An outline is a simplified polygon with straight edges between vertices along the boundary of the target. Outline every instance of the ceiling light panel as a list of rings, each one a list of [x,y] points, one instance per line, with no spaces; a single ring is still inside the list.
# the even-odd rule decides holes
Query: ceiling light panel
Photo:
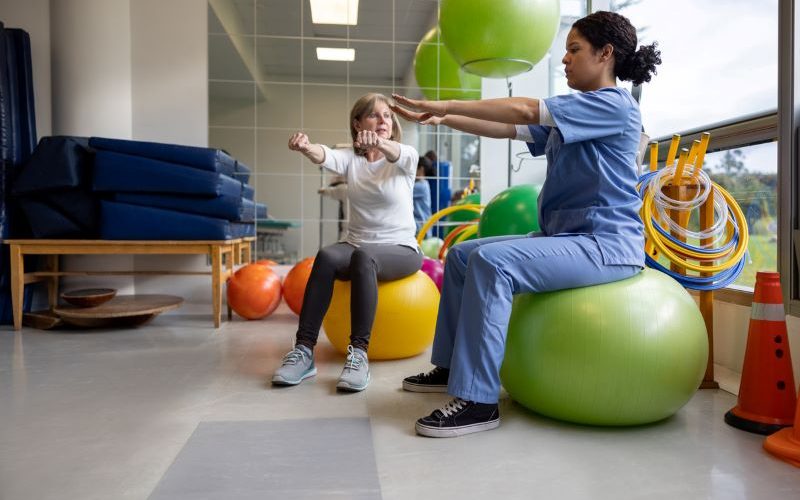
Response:
[[[317,24],[352,25],[357,25],[358,19],[358,8],[359,0],[310,0],[312,23]]]
[[[355,57],[355,49],[349,48],[335,48],[317,47],[316,50],[318,60],[335,61],[354,61]]]

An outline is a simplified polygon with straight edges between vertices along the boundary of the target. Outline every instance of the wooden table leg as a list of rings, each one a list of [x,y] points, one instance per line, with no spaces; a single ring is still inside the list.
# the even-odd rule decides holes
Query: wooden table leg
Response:
[[[14,329],[20,331],[22,324],[24,293],[24,261],[20,245],[12,244],[10,249],[11,259],[11,285],[12,305]]]
[[[245,241],[243,242],[244,248],[244,255],[243,259],[245,264],[249,264],[253,262],[252,257],[252,241]]]
[[[232,257],[234,265],[240,265],[242,262],[241,254],[242,256],[241,242],[235,242],[231,244],[232,252]]]
[[[59,278],[57,274],[48,279],[47,283],[48,289],[48,304],[51,309],[58,304]],[[46,267],[48,271],[55,272],[59,271],[59,255],[49,255],[44,258],[46,258]]]
[[[219,328],[221,323],[221,285],[222,263],[222,247],[219,245],[212,245],[210,250],[211,252],[212,274],[212,293],[213,315],[215,328]]]
[[[230,247],[231,252],[235,255],[241,255],[241,248],[239,247],[239,243],[233,243]],[[230,278],[233,274],[233,266],[231,262],[232,259],[229,259],[227,267],[226,280]],[[226,298],[227,317],[230,322],[232,319],[232,310],[230,306],[227,302],[227,296]]]

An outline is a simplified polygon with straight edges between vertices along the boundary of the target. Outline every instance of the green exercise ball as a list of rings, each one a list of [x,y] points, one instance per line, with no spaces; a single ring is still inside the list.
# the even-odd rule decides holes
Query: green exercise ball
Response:
[[[557,419],[583,424],[609,426],[637,425],[658,421],[675,413],[693,396],[704,376],[708,355],[708,342],[703,318],[694,300],[678,282],[659,271],[646,269],[635,277],[607,284],[538,294],[520,294],[515,297],[509,326],[505,355],[500,374],[503,385],[514,400],[533,411]]]
[[[443,240],[439,238],[435,237],[431,237],[423,240],[421,244],[421,249],[424,255],[433,259],[438,259],[438,254],[440,250],[443,245]]]
[[[443,230],[443,236],[447,236],[452,231],[460,225],[478,219],[480,214],[471,210],[460,210],[452,213],[445,217],[444,221],[451,223],[460,223],[462,224],[450,225],[445,226]],[[459,206],[473,204],[480,204],[481,197],[480,193],[471,193],[453,204],[453,206]],[[464,241],[477,238],[477,235],[466,238]]]
[[[452,57],[445,46],[439,41],[439,28],[433,28],[425,36],[417,47],[414,59],[414,69],[417,83],[426,98],[432,100],[468,100],[481,99],[481,77],[463,71]]]
[[[491,199],[484,209],[480,219],[478,233],[480,237],[484,237],[508,235],[521,235],[540,230],[538,218],[538,199],[540,188],[535,185],[525,184],[511,187],[501,192]]]
[[[485,77],[502,78],[513,76],[528,71],[543,58],[550,48],[560,23],[560,0],[440,0],[440,25],[443,41],[456,61],[465,71]]]

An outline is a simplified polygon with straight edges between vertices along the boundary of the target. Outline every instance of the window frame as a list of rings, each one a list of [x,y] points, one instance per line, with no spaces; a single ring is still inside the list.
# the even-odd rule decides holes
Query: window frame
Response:
[[[780,273],[784,304],[789,315],[800,316],[800,286],[798,282],[798,265],[793,253],[800,243],[800,235],[798,231],[798,217],[800,209],[796,195],[800,190],[796,173],[798,169],[798,125],[800,121],[800,100],[795,96],[800,96],[800,79],[797,74],[800,64],[800,52],[795,50],[800,22],[794,0],[779,2],[778,43],[778,114],[779,130],[778,153],[778,242],[779,248],[778,269]]]
[[[694,140],[699,140],[702,132],[709,132],[711,136],[708,152],[712,153],[777,141],[780,149],[780,144],[778,130],[779,117],[777,109],[755,113],[676,133],[681,136],[679,148],[690,148]],[[715,300],[749,306],[752,301],[753,292],[747,287],[733,285],[715,291]],[[672,136],[668,135],[651,139],[659,145],[658,163],[665,163]],[[781,270],[780,227],[779,222],[778,270]],[[778,198],[778,206],[781,207],[779,187]],[[778,182],[780,187],[780,172],[778,172],[779,178]]]

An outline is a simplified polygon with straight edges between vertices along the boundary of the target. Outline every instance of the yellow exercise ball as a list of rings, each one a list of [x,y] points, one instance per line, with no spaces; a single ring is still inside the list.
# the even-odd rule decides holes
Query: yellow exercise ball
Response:
[[[378,303],[367,356],[372,360],[405,358],[420,354],[432,344],[433,340],[439,300],[439,291],[431,279],[420,270],[414,274],[398,280],[378,283]],[[350,310],[351,282],[337,280],[334,285],[333,296],[329,309],[323,321],[324,330],[328,338],[337,350],[344,354],[350,342]]]

